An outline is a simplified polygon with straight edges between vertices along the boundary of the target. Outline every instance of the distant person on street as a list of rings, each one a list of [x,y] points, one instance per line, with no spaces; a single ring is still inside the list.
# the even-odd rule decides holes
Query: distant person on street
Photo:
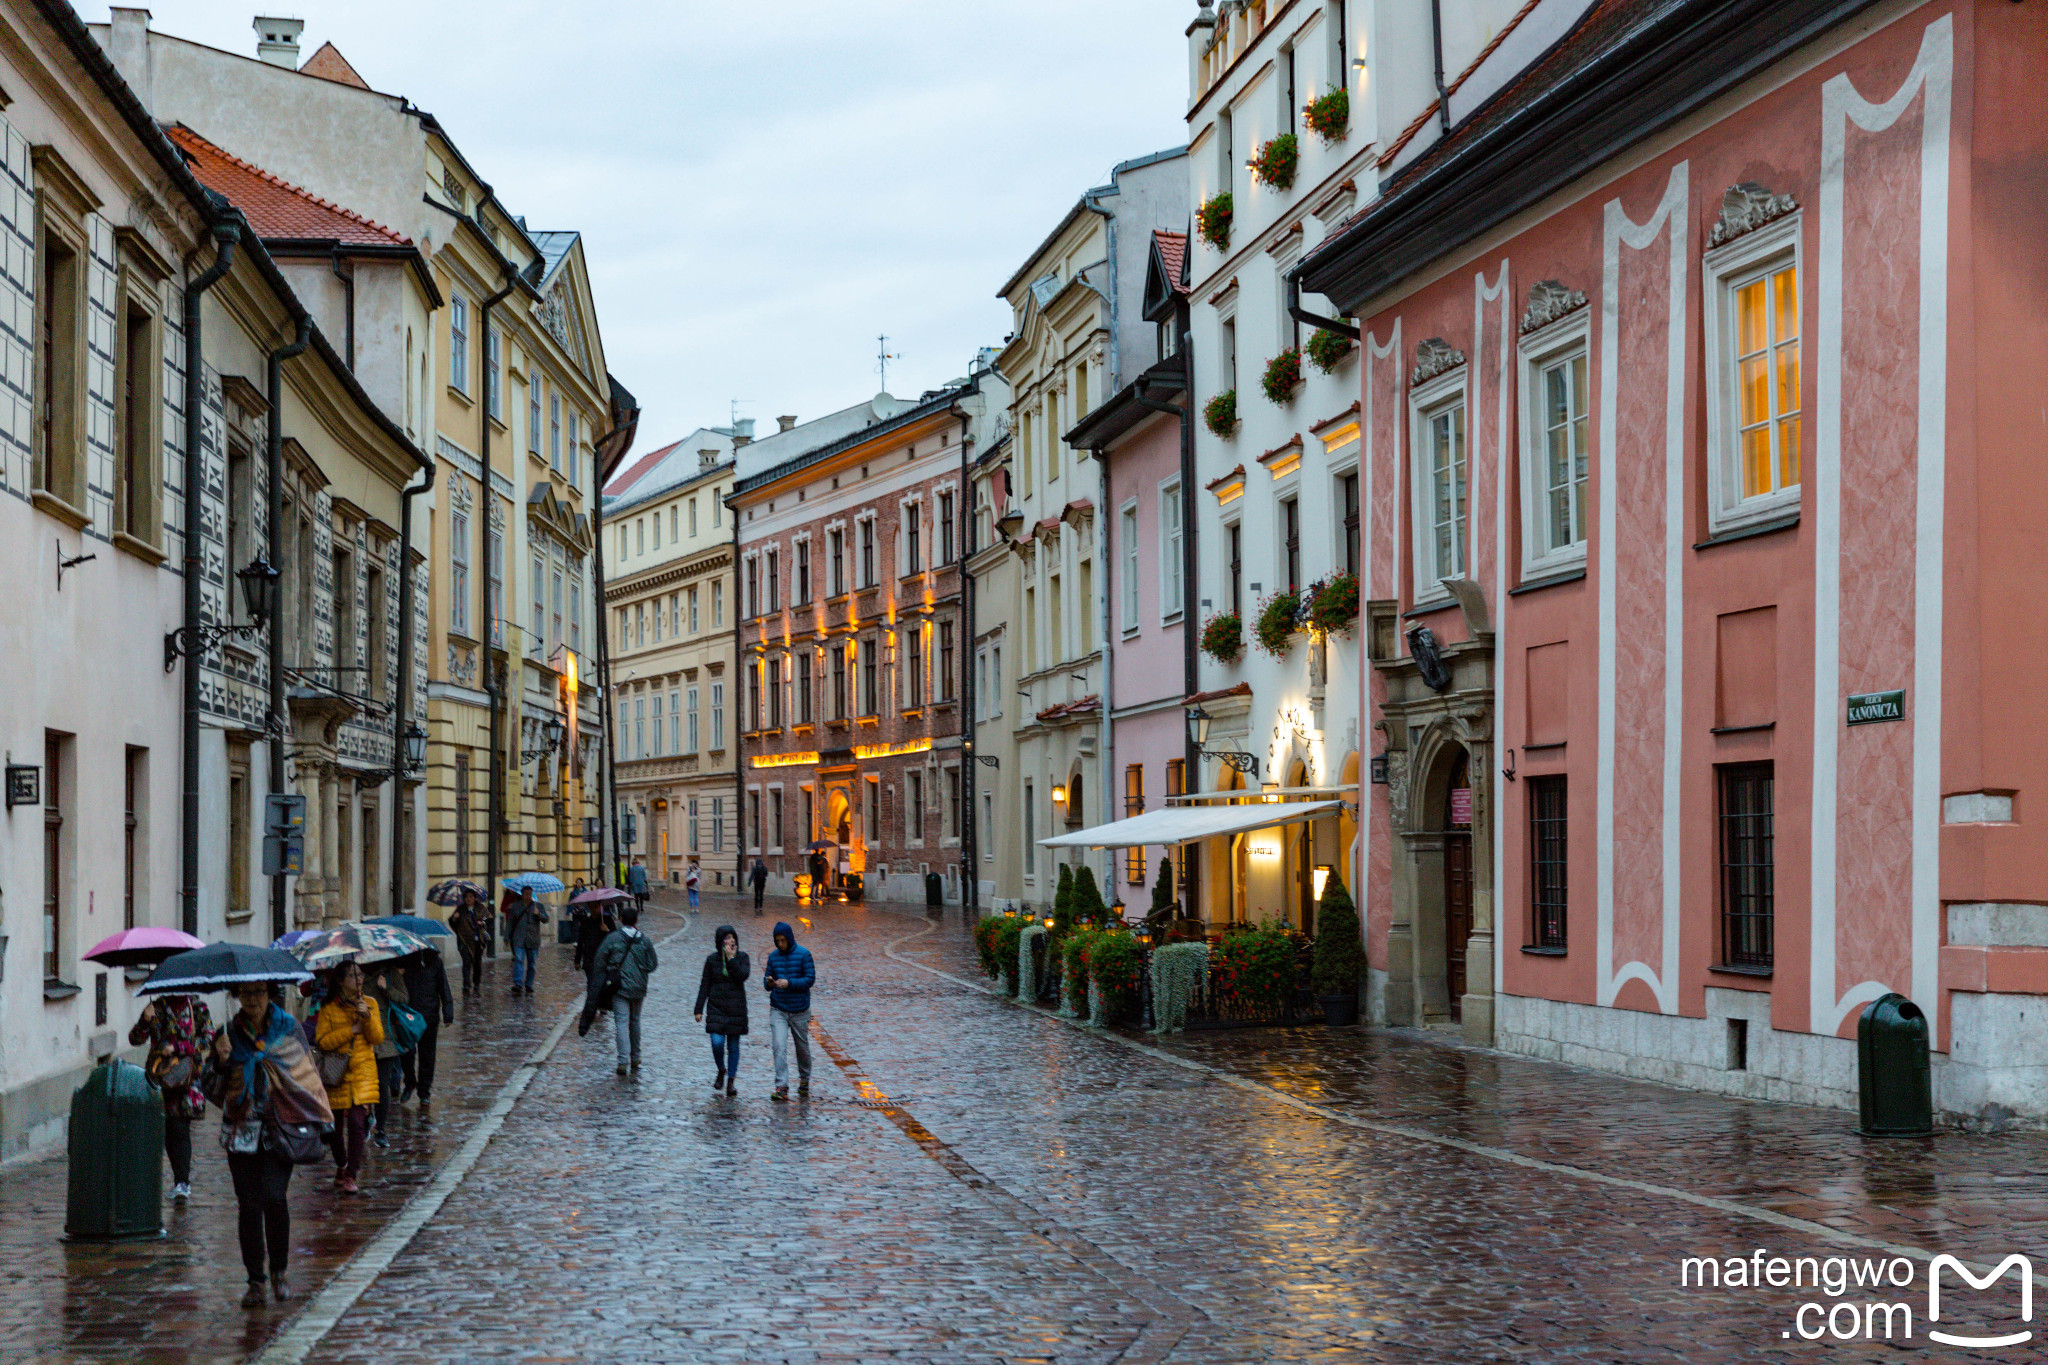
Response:
[[[518,900],[512,902],[507,912],[507,937],[512,956],[512,994],[532,996],[537,974],[537,959],[541,938],[540,926],[549,921],[548,911],[534,899],[529,888]]]
[[[164,1109],[164,1145],[173,1173],[172,1199],[181,1203],[189,1198],[192,1160],[192,1123],[205,1115],[205,1097],[200,1086],[200,1074],[215,1033],[206,1004],[195,995],[163,995],[147,1003],[129,1034],[129,1045],[149,1044],[145,1073],[160,1090]]]
[[[431,1101],[437,1067],[438,1034],[444,1023],[452,1025],[454,1021],[454,1000],[439,947],[430,947],[428,951],[415,955],[405,970],[405,987],[409,1000],[425,1019],[426,1027],[414,1051],[403,1058],[404,1089],[400,1100],[416,1095],[423,1107]]]
[[[403,980],[395,969],[379,963],[366,973],[366,992],[376,1003],[381,1016],[387,1025],[384,1040],[372,1048],[377,1059],[378,1079],[378,1097],[373,1109],[375,1130],[372,1140],[378,1148],[388,1148],[388,1120],[391,1106],[402,1085],[405,1058],[412,1054],[400,1050],[395,1029],[388,1028],[393,1002],[410,1006],[410,999]]]
[[[750,974],[749,956],[739,950],[737,932],[731,925],[721,925],[714,934],[715,951],[705,960],[693,1017],[704,1024],[718,1071],[713,1084],[714,1093],[722,1088],[729,1097],[737,1094],[736,1080],[741,1037],[749,1031],[744,984]]]
[[[756,861],[749,874],[749,881],[752,887],[754,896],[754,905],[757,915],[762,913],[766,886],[768,879],[768,872],[762,859],[757,856]]]
[[[641,1062],[640,1013],[647,993],[649,977],[658,968],[658,958],[653,943],[637,928],[639,912],[635,905],[622,904],[619,910],[620,928],[608,937],[598,951],[592,979],[601,987],[613,970],[618,972],[618,987],[611,1000],[616,1037],[617,1073],[622,1076],[639,1069]]]
[[[586,904],[575,907],[576,937],[573,957],[575,968],[588,974],[594,965],[596,952],[608,933],[603,916],[600,904]]]
[[[636,857],[629,868],[626,888],[635,898],[636,909],[644,912],[648,891],[648,875],[642,858]]]
[[[809,856],[808,862],[810,875],[811,900],[815,903],[823,902],[828,885],[828,864],[822,852],[814,850]]]
[[[290,1245],[288,1189],[293,1169],[290,1159],[264,1141],[264,1125],[271,1112],[272,1089],[263,1060],[264,1054],[297,1031],[298,1025],[289,1012],[275,1002],[271,985],[245,982],[235,989],[240,1008],[214,1036],[200,1083],[205,1095],[223,1110],[221,1144],[225,1151],[238,1207],[238,1237],[249,1285],[240,1303],[245,1309],[263,1306],[268,1288],[280,1303],[291,1297],[286,1275]]]
[[[464,890],[457,905],[449,916],[448,923],[456,938],[461,961],[464,996],[482,989],[482,964],[485,953],[485,940],[488,932],[481,899],[472,891]]]
[[[701,874],[698,863],[693,860],[688,866],[685,876],[685,881],[688,897],[688,906],[691,911],[695,911],[700,907]]]
[[[810,992],[816,977],[814,961],[809,950],[797,944],[792,926],[778,921],[773,932],[774,951],[768,956],[764,970],[764,985],[769,992],[771,1037],[775,1085],[770,1099],[779,1102],[788,1102],[788,1053],[793,1045],[796,1052],[799,1078],[798,1096],[808,1096],[811,1068],[809,1031],[810,1017]]]
[[[320,1053],[347,1055],[349,1062],[340,1084],[328,1086],[328,1100],[334,1116],[337,1164],[336,1187],[341,1193],[356,1194],[364,1158],[370,1109],[379,1101],[377,1046],[385,1040],[384,1022],[375,1002],[364,993],[364,975],[360,966],[352,961],[332,969],[326,1002],[316,1017],[315,1042]]]

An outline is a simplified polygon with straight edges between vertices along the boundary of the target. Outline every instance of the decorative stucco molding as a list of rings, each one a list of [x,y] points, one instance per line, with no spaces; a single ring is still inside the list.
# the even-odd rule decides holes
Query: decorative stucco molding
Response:
[[[1419,384],[1466,363],[1467,357],[1440,338],[1429,338],[1418,344],[1415,365],[1411,375],[1411,384]]]
[[[1730,186],[1724,193],[1720,215],[1710,233],[1710,247],[1717,247],[1797,209],[1798,205],[1792,196],[1773,193],[1757,182],[1749,181]]]
[[[1569,288],[1557,280],[1543,280],[1534,285],[1529,292],[1528,305],[1520,322],[1519,331],[1524,334],[1537,330],[1587,306],[1588,297],[1584,291]]]

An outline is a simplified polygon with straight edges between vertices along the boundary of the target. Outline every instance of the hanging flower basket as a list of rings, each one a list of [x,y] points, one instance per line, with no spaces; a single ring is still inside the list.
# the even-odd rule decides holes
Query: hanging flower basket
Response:
[[[1305,349],[1308,358],[1321,372],[1330,373],[1355,349],[1355,342],[1328,328],[1316,330],[1307,343]]]
[[[1277,406],[1289,402],[1302,381],[1301,354],[1299,348],[1290,348],[1279,353],[1268,362],[1262,380],[1262,388],[1266,397]]]
[[[1295,134],[1286,133],[1269,140],[1259,150],[1250,165],[1252,176],[1260,183],[1281,191],[1291,188],[1299,167],[1299,144]]]
[[[1355,574],[1341,573],[1312,586],[1307,595],[1306,618],[1311,629],[1323,634],[1349,630],[1359,615],[1359,581]]]
[[[1197,214],[1198,231],[1203,241],[1219,250],[1227,250],[1233,217],[1233,198],[1230,192],[1226,191],[1214,196],[1201,205]]]
[[[1204,406],[1204,422],[1211,432],[1220,437],[1227,437],[1233,434],[1237,424],[1237,405],[1235,389],[1216,394]]]
[[[1265,600],[1255,627],[1255,636],[1260,647],[1271,656],[1277,658],[1285,657],[1300,623],[1302,595],[1292,588],[1274,594]]]
[[[1332,89],[1307,103],[1303,111],[1305,125],[1327,144],[1342,138],[1348,130],[1350,103],[1348,93],[1341,89]]]
[[[1241,617],[1234,612],[1211,618],[1204,628],[1200,642],[1203,652],[1220,663],[1234,663],[1242,656],[1245,631]]]

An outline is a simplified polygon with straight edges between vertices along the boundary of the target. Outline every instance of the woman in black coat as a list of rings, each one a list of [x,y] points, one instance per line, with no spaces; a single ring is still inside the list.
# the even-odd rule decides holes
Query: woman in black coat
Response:
[[[715,951],[706,958],[693,1016],[705,1025],[718,1069],[713,1091],[723,1089],[728,1096],[737,1096],[736,1078],[741,1036],[748,1032],[746,993],[744,986],[751,972],[748,956],[739,950],[736,930],[730,925],[720,925],[714,936]]]

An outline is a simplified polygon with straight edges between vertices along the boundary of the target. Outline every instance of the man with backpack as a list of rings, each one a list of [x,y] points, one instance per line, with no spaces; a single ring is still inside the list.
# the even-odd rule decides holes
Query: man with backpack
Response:
[[[651,974],[659,967],[655,946],[637,927],[639,908],[631,903],[621,903],[619,910],[620,928],[607,937],[597,951],[592,978],[598,984],[593,1003],[596,1010],[611,1009],[614,1019],[617,1055],[617,1074],[624,1077],[641,1066],[640,1016]]]
[[[797,1056],[800,1097],[808,1097],[811,1069],[809,1029],[810,1019],[810,992],[817,976],[811,952],[796,943],[793,928],[786,922],[777,922],[773,934],[774,950],[767,958],[762,979],[769,995],[769,1018],[774,1068],[775,1088],[770,1098],[777,1102],[788,1102],[788,1054],[793,1045]]]

